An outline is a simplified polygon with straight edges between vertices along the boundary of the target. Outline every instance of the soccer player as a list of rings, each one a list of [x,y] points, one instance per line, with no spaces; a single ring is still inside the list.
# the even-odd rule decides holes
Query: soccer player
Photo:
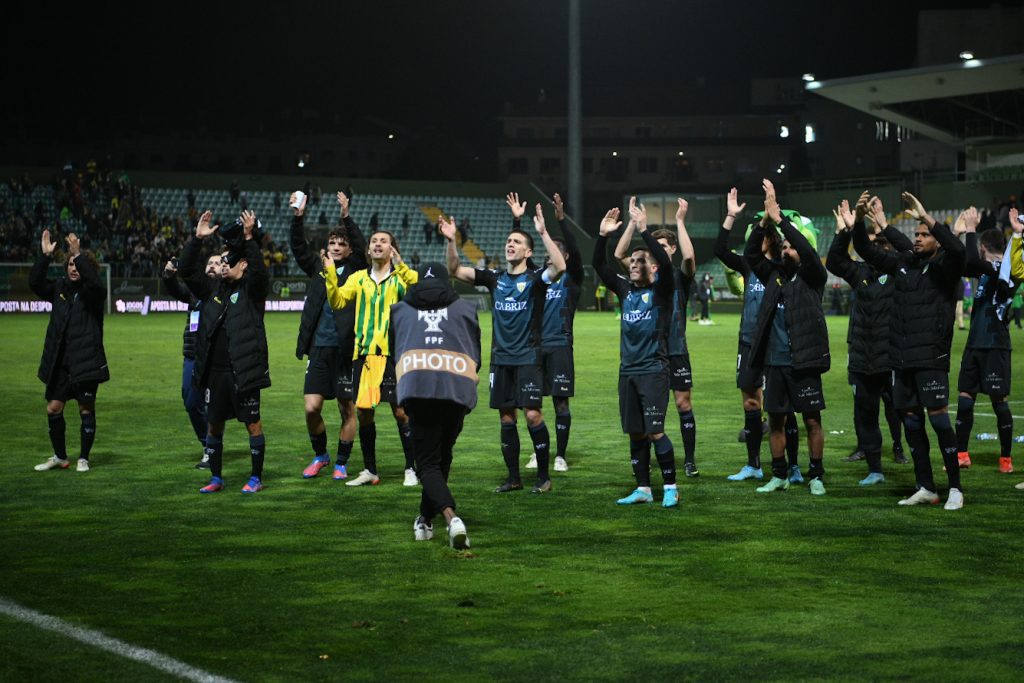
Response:
[[[830,367],[828,332],[821,304],[827,273],[810,241],[780,210],[772,182],[764,179],[765,215],[751,232],[744,253],[751,270],[766,287],[752,340],[749,363],[754,367],[765,366],[764,406],[769,416],[772,480],[756,489],[759,494],[788,489],[790,482],[785,451],[786,439],[785,426],[787,413],[801,412],[806,429],[810,463],[807,476],[811,495],[825,495],[823,459],[824,437],[820,413],[825,407],[821,377]],[[766,258],[763,247],[766,234],[770,240],[772,254],[778,253],[778,260]]]
[[[760,450],[766,428],[762,428],[764,369],[759,365],[754,367],[750,361],[750,351],[757,322],[757,315],[764,297],[765,286],[752,270],[744,257],[729,250],[728,241],[736,219],[746,207],[746,203],[739,204],[737,188],[731,188],[727,196],[727,214],[723,220],[714,247],[714,255],[728,268],[740,274],[743,279],[744,295],[741,313],[737,354],[736,385],[741,392],[744,415],[744,429],[740,431],[747,450],[747,464],[736,473],[726,477],[732,481],[742,481],[750,479],[763,480],[763,473],[760,457]],[[791,483],[802,483],[803,479],[798,462],[798,445],[799,433],[794,413],[788,413],[785,424],[786,448],[789,465],[789,479]]]
[[[80,417],[80,452],[76,468],[78,472],[90,471],[89,455],[96,435],[95,403],[98,385],[109,380],[109,371],[103,345],[103,310],[107,294],[99,275],[98,265],[92,253],[82,251],[80,241],[75,233],[69,233],[65,239],[67,246],[66,276],[57,281],[47,279],[47,271],[56,251],[56,242],[52,242],[48,228],[41,235],[41,252],[30,272],[29,281],[32,289],[40,299],[52,303],[52,308],[37,376],[44,383],[49,435],[54,454],[33,469],[40,471],[69,468],[65,437],[66,426],[63,411],[67,401],[74,399],[78,402]]]
[[[566,269],[561,277],[547,288],[543,318],[541,365],[543,376],[543,395],[551,396],[556,418],[556,454],[553,467],[555,471],[563,472],[568,471],[566,452],[571,426],[571,416],[569,400],[574,394],[574,383],[573,322],[581,291],[584,275],[582,257],[576,240],[565,220],[564,207],[560,194],[554,193],[553,202],[562,237],[552,239],[566,263]],[[513,208],[514,226],[519,228],[522,212],[526,209],[517,205]],[[526,469],[537,469],[536,453],[532,453]]]
[[[303,478],[314,478],[331,463],[327,445],[327,432],[322,410],[325,400],[336,399],[341,420],[333,476],[334,480],[347,479],[347,466],[356,432],[356,420],[353,367],[355,307],[333,310],[327,299],[326,275],[321,257],[309,244],[304,233],[304,213],[307,197],[292,193],[289,203],[293,209],[290,237],[291,249],[296,261],[309,278],[296,347],[296,358],[308,357],[303,390],[307,428],[313,451],[313,460],[303,471]],[[366,268],[366,241],[350,214],[350,199],[344,192],[337,192],[337,198],[344,227],[332,229],[328,234],[326,253],[333,262],[331,268],[342,285],[356,272]]]
[[[413,526],[415,541],[430,540],[433,536],[433,518],[440,514],[446,522],[450,545],[457,549],[469,549],[470,543],[464,523],[456,513],[456,504],[447,483],[452,461],[454,445],[463,425],[464,417],[476,406],[478,375],[481,360],[480,329],[475,305],[459,297],[450,283],[447,270],[440,263],[425,263],[418,270],[419,282],[411,287],[403,301],[392,306],[391,319],[396,367],[398,400],[409,416],[416,467],[422,486],[420,509]]]
[[[957,284],[963,273],[966,249],[945,224],[937,222],[912,194],[904,192],[902,196],[908,214],[919,221],[912,252],[888,252],[873,245],[867,235],[865,225],[845,205],[842,214],[848,227],[852,227],[854,248],[869,265],[895,278],[895,289],[891,314],[889,355],[893,366],[893,398],[896,408],[902,412],[907,441],[914,463],[917,491],[899,502],[900,506],[939,502],[929,456],[929,440],[924,428],[924,408],[937,436],[950,487],[945,509],[954,511],[963,507],[964,499],[961,485],[955,433],[948,414],[949,390],[948,377]]]
[[[883,400],[887,419],[896,418],[891,396],[891,363],[889,359],[889,334],[890,314],[895,286],[893,280],[866,263],[853,261],[849,253],[851,233],[842,216],[842,206],[833,211],[837,221],[836,234],[826,260],[826,269],[848,282],[853,292],[853,302],[849,315],[847,342],[848,346],[848,382],[854,390],[854,422],[859,452],[863,452],[868,466],[868,475],[858,483],[863,486],[885,482],[881,459],[882,435],[879,426],[879,401]],[[910,241],[897,230],[887,226],[883,207],[877,197],[868,206],[869,196],[865,191],[857,204],[862,204],[861,217],[866,212],[873,217],[873,229],[868,237],[876,247],[890,252],[896,243],[900,252],[912,247]],[[894,451],[898,458],[903,452]]]
[[[176,258],[166,262],[162,275],[163,283],[169,293],[177,300],[188,305],[188,317],[183,334],[183,363],[181,393],[184,406],[196,436],[202,446],[203,452],[200,461],[194,466],[198,469],[209,469],[209,458],[205,451],[208,426],[202,392],[191,382],[195,363],[196,339],[199,327],[201,303],[177,277]],[[221,276],[223,260],[220,254],[213,254],[206,260],[205,275],[212,280],[218,280]]]
[[[650,451],[652,444],[663,479],[663,508],[678,507],[679,501],[673,444],[664,430],[667,398],[669,388],[668,329],[672,321],[675,277],[670,276],[671,260],[663,247],[647,229],[645,207],[630,200],[631,217],[645,244],[631,251],[628,280],[617,274],[609,265],[607,259],[607,237],[621,226],[618,208],[608,211],[601,223],[592,262],[599,277],[609,288],[618,293],[622,306],[620,325],[619,409],[622,430],[629,436],[631,464],[637,487],[631,494],[616,501],[620,505],[653,503],[650,476]]]
[[[448,271],[458,280],[488,289],[493,300],[492,337],[490,368],[490,407],[498,410],[501,424],[500,440],[502,453],[508,472],[507,479],[495,489],[496,494],[523,489],[520,471],[520,441],[517,426],[518,409],[524,411],[530,436],[537,456],[537,478],[532,493],[543,493],[551,490],[549,467],[549,433],[542,414],[541,330],[546,289],[557,280],[566,269],[565,259],[546,229],[541,206],[537,204],[533,222],[549,256],[549,265],[543,268],[532,268],[533,236],[513,226],[506,240],[505,250],[506,268],[500,271],[460,266],[455,241],[455,221],[441,217],[439,227],[447,242]],[[518,193],[510,193],[506,199],[516,219],[525,213],[526,202],[519,203]]]
[[[371,236],[367,250],[370,266],[357,272],[341,285],[331,256],[322,251],[322,264],[326,274],[327,300],[335,312],[351,306],[355,312],[352,373],[360,443],[365,466],[357,477],[346,482],[347,486],[375,485],[381,483],[377,470],[375,408],[381,402],[389,403],[396,421],[405,458],[404,486],[416,486],[419,482],[415,473],[408,418],[398,402],[395,392],[395,372],[389,330],[391,306],[403,298],[408,287],[417,281],[417,274],[402,261],[394,234],[384,230],[376,230]]]
[[[978,279],[970,315],[970,329],[962,358],[958,380],[959,393],[956,418],[956,433],[959,465],[964,468],[971,467],[968,445],[974,419],[974,403],[979,392],[989,396],[996,418],[1000,447],[999,470],[1003,473],[1012,473],[1013,418],[1007,400],[1011,384],[1011,341],[1008,326],[1008,309],[1015,287],[1009,280],[999,277],[1007,243],[999,229],[989,229],[980,234],[976,232],[980,217],[976,208],[970,206],[957,220],[966,228],[966,251],[965,276]],[[1020,233],[1020,223],[1012,224],[1016,232]]]
[[[665,228],[651,232],[671,260],[678,250],[681,256],[680,267],[661,272],[667,277],[670,272],[674,282],[674,291],[671,322],[668,327],[667,336],[669,359],[669,380],[680,422],[680,429],[684,450],[684,471],[687,477],[700,476],[695,462],[696,424],[692,408],[692,372],[686,338],[686,309],[695,273],[695,253],[685,226],[688,203],[685,199],[677,198],[676,234]],[[629,270],[630,246],[636,225],[631,219],[622,234],[613,254]],[[635,197],[630,198],[630,212],[635,206]]]
[[[265,302],[269,289],[269,277],[254,233],[256,226],[256,215],[246,209],[239,218],[244,236],[242,243],[229,248],[224,255],[226,265],[220,280],[212,280],[201,270],[199,256],[203,241],[214,234],[220,226],[210,224],[213,215],[208,210],[199,217],[194,237],[187,242],[179,263],[179,275],[194,295],[201,300],[202,313],[199,323],[193,381],[205,391],[208,426],[205,452],[208,457],[211,475],[210,483],[198,490],[205,494],[220,492],[225,485],[222,473],[223,436],[227,420],[234,418],[245,424],[249,437],[251,464],[250,478],[242,489],[242,493],[251,494],[261,491],[266,447],[260,412],[260,389],[270,388],[267,341],[264,325]]]

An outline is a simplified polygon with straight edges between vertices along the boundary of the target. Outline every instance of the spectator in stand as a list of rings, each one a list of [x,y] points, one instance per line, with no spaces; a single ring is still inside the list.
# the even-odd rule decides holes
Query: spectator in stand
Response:
[[[240,189],[237,181],[233,181],[230,186],[229,191],[229,197],[231,202],[237,204],[240,198]]]

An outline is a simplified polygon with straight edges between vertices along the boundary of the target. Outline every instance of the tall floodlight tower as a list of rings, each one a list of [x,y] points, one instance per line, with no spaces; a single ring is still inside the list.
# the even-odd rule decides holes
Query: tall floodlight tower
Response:
[[[569,0],[569,67],[568,90],[568,148],[567,152],[568,188],[569,209],[572,217],[580,224],[584,223],[582,176],[582,133],[581,110],[581,37],[580,14],[581,0]]]

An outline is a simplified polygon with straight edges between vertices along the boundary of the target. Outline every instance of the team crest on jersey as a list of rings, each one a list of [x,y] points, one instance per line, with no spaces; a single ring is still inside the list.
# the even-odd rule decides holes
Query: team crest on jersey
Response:
[[[426,327],[425,332],[441,332],[440,324],[442,320],[448,320],[448,315],[447,308],[435,310],[422,310],[418,311],[418,319],[426,322]]]
[[[641,299],[645,304],[649,302],[650,294],[646,292],[641,295]]]
[[[886,284],[888,279],[888,274],[884,274],[880,276],[879,275],[878,280],[879,284],[884,285]]]
[[[515,285],[520,293],[524,292],[524,291],[526,287],[526,283],[524,282],[520,282]]]
[[[237,303],[238,298],[240,293],[236,292],[230,296],[230,300],[232,304]]]
[[[337,268],[336,269],[336,274],[340,276],[343,272],[345,268],[345,266],[341,266]]]

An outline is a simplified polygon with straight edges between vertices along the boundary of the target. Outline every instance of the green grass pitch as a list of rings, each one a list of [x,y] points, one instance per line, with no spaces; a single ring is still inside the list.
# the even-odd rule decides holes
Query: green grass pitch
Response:
[[[617,404],[618,324],[609,313],[577,315],[577,382],[568,473],[555,473],[552,494],[492,494],[503,475],[496,413],[486,408],[486,364],[477,407],[458,442],[451,484],[474,546],[469,554],[449,550],[441,524],[430,544],[411,539],[420,490],[401,487],[402,457],[389,410],[378,411],[378,449],[383,485],[351,489],[324,477],[303,481],[300,472],[310,458],[300,389],[304,364],[293,357],[298,315],[267,315],[273,387],[262,394],[267,451],[266,490],[252,497],[238,493],[248,474],[247,440],[241,424],[230,424],[225,438],[225,493],[199,496],[207,475],[192,468],[200,454],[179,399],[182,315],[106,318],[106,345],[113,379],[98,392],[98,431],[91,473],[32,471],[49,454],[42,384],[35,378],[47,318],[40,316],[5,316],[0,329],[0,383],[5,398],[0,433],[0,597],[245,682],[251,681],[336,680],[923,680],[1020,680],[1022,643],[1021,515],[1024,493],[1012,487],[1022,476],[997,473],[998,443],[971,441],[975,467],[963,473],[967,506],[960,512],[895,506],[913,487],[912,467],[884,458],[888,482],[866,490],[857,486],[866,465],[840,462],[853,448],[852,403],[845,373],[845,318],[829,318],[835,367],[825,376],[827,496],[811,497],[804,485],[767,497],[724,478],[745,463],[740,398],[734,384],[737,315],[716,315],[717,326],[689,326],[701,477],[680,480],[681,508],[617,507],[614,500],[633,489],[626,440],[619,430]],[[163,680],[164,674],[0,616],[0,681]],[[78,420],[73,402],[67,410],[69,455],[77,457]],[[678,422],[670,409],[668,432],[682,461]],[[994,431],[994,418],[978,416],[975,431]],[[337,414],[326,410],[333,453]],[[953,357],[958,359],[966,334],[956,333]],[[521,418],[524,461],[531,449]],[[936,474],[944,493],[944,477],[935,452]],[[361,469],[357,443],[350,470]],[[992,413],[982,396],[976,412]]]

